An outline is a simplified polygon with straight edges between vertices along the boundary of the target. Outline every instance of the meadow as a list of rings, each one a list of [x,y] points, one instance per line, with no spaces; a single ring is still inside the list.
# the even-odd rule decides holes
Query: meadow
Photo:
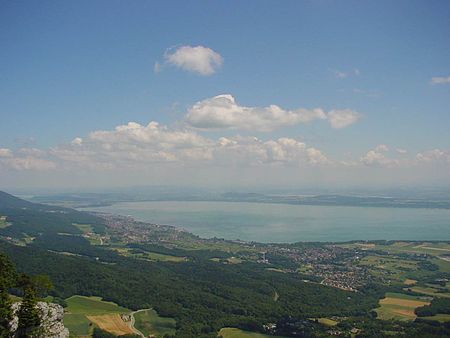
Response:
[[[162,337],[167,334],[170,335],[175,335],[176,322],[174,319],[161,317],[152,309],[142,310],[134,313],[135,323],[135,327],[146,336],[153,335],[157,337],[157,338]]]

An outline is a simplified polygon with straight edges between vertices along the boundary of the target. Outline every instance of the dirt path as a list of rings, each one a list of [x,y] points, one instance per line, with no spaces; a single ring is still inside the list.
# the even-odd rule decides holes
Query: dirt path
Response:
[[[150,310],[151,309],[142,309],[140,310],[134,311],[130,313],[131,319],[130,324],[130,328],[137,334],[144,338],[147,337],[133,325],[135,325],[135,319],[134,315],[139,312]]]

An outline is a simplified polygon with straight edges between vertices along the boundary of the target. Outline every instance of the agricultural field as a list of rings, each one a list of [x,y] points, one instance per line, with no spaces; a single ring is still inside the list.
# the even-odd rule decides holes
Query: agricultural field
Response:
[[[73,223],[73,225],[83,232],[83,234],[91,233],[94,232],[92,226],[89,224],[83,224]]]
[[[110,328],[112,329],[111,333],[119,332],[122,327],[122,334],[130,333],[128,325],[120,318],[119,314],[127,314],[131,312],[130,310],[119,306],[115,303],[103,301],[101,298],[97,297],[72,296],[66,300],[67,306],[65,310],[64,321],[65,326],[69,329],[70,333],[75,336],[86,336],[90,335],[95,324],[101,328],[107,330]],[[104,326],[100,325],[101,321],[105,323]],[[126,325],[128,329],[124,329]]]
[[[377,313],[379,319],[386,320],[392,320],[413,321],[417,317],[413,311],[418,307],[430,304],[430,299],[423,297],[418,297],[397,293],[386,293],[385,298],[381,299],[379,302],[380,307],[374,309]]]
[[[327,318],[317,318],[318,322],[326,326],[335,326],[339,323],[337,321]]]
[[[396,284],[404,284],[414,280],[408,277],[415,276],[420,273],[419,269],[417,265],[417,261],[403,259],[386,256],[370,255],[365,257],[360,260],[359,265],[368,267],[373,275],[379,278],[387,279]]]
[[[381,244],[376,242],[372,243],[365,242],[347,243],[340,245],[341,247],[350,248],[356,248],[364,250],[379,250],[391,253],[406,253],[427,254],[435,256],[438,256],[446,253],[450,254],[450,242],[415,242],[397,241],[387,244]]]
[[[272,337],[276,338],[276,336],[271,336],[263,334],[246,331],[235,328],[223,328],[219,331],[218,335],[219,337],[228,338],[267,338]]]
[[[157,337],[157,338],[162,337],[167,334],[170,335],[174,335],[175,333],[176,321],[172,318],[168,318],[160,317],[152,308],[147,310],[141,310],[134,313],[135,323],[134,325],[136,329],[143,333],[146,336],[153,335]]]
[[[416,293],[434,297],[437,297],[450,298],[450,292],[439,292],[439,290],[435,288],[431,287],[413,286],[415,287],[408,288],[408,290],[409,290]]]
[[[427,317],[421,317],[421,319],[431,320],[436,321],[443,323],[446,322],[450,322],[450,314],[438,314],[433,316]]]
[[[150,261],[167,262],[173,262],[178,263],[187,261],[187,258],[185,257],[174,256],[170,255],[153,252],[134,253],[132,249],[124,247],[114,247],[116,248],[112,248],[119,253],[121,255],[127,257],[132,257]]]
[[[120,314],[105,314],[103,315],[90,315],[86,316],[87,319],[103,330],[109,332],[118,336],[122,335],[131,334],[135,333],[129,324],[123,320]]]

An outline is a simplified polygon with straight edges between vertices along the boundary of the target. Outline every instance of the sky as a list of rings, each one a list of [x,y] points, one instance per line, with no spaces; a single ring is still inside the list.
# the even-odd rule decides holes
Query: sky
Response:
[[[446,1],[324,1],[95,1],[1,1],[0,6],[0,188],[37,187],[96,189],[114,186],[153,185],[190,185],[206,187],[337,187],[450,186],[450,3]]]

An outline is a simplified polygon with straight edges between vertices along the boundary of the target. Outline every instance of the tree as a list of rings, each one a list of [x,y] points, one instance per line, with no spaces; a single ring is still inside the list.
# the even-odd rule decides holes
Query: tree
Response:
[[[23,338],[35,337],[38,336],[40,327],[40,318],[39,313],[37,308],[36,289],[30,278],[28,276],[22,275],[20,279],[20,284],[22,284],[24,290],[24,294],[21,305],[18,312],[18,328],[16,333],[16,337]]]
[[[11,307],[12,303],[8,293],[8,289],[14,285],[16,278],[16,273],[14,268],[12,264],[6,256],[0,253],[0,337],[9,337],[13,335],[10,329],[9,324],[11,322],[13,313]]]

